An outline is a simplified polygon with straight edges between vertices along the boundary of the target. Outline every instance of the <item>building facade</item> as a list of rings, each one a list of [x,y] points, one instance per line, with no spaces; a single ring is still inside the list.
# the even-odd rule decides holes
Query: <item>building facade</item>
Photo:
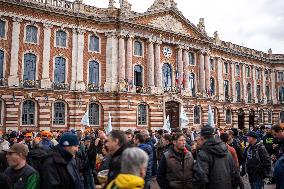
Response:
[[[264,124],[284,123],[284,54],[273,54],[271,50],[266,53],[223,41],[219,37],[217,31],[212,38],[207,35],[203,18],[196,26],[186,19],[177,8],[174,0],[155,0],[152,6],[144,13],[133,12],[127,0],[122,1],[119,8],[114,7],[114,0],[109,0],[109,8],[98,8],[84,4],[83,0],[68,1],[64,0],[0,0],[0,130],[7,130],[43,130],[64,130],[74,128],[81,128],[81,119],[85,112],[89,113],[90,126],[96,128],[106,127],[110,114],[113,127],[120,129],[133,128],[148,128],[155,129],[162,128],[166,117],[170,119],[171,127],[180,127],[180,114],[184,109],[189,120],[188,127],[197,127],[207,122],[209,104],[212,107],[216,125],[222,127],[234,127],[238,128],[251,127]]]

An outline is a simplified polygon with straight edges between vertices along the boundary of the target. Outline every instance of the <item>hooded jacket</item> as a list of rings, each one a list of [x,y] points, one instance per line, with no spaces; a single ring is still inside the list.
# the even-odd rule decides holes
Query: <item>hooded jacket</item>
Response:
[[[284,176],[284,156],[283,156],[275,163],[274,172],[274,176],[276,183],[276,189],[284,189],[284,178],[283,180]]]
[[[36,148],[29,151],[28,156],[28,164],[34,168],[35,170],[40,171],[40,167],[42,166],[43,161],[47,155],[47,152],[44,150],[40,148]]]
[[[140,177],[134,175],[126,174],[119,174],[116,178],[116,179],[111,182],[110,183],[106,188],[107,189],[143,189],[144,187],[144,180]]]
[[[226,144],[219,139],[212,138],[207,140],[203,145],[199,151],[197,157],[196,163],[194,166],[193,189],[231,189],[236,187],[239,183],[240,178],[235,164],[233,159],[229,152],[228,152]]]
[[[142,149],[144,151],[148,154],[149,159],[148,161],[146,174],[145,179],[146,182],[151,180],[152,174],[153,157],[153,151],[151,146],[147,144],[143,143],[145,144],[142,144],[138,145],[138,148]]]

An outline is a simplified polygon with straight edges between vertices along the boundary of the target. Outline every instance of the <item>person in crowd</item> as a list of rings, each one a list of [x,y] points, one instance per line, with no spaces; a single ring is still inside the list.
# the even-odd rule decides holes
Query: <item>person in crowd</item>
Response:
[[[158,130],[156,133],[156,137],[158,140],[156,147],[157,155],[157,161],[159,162],[162,156],[164,151],[164,147],[165,147],[162,141],[162,137],[164,132],[162,129]]]
[[[134,132],[130,129],[126,130],[125,132],[127,139],[129,147],[133,146],[134,143],[133,139],[134,141]]]
[[[284,189],[284,155],[282,155],[282,157],[278,160],[277,161],[274,166],[274,173],[273,177],[276,183],[276,189]]]
[[[199,144],[200,148],[197,154],[196,161],[194,166],[193,189],[230,189],[237,188],[240,184],[240,176],[234,161],[230,153],[228,152],[226,144],[222,142],[218,137],[214,137],[214,130],[210,125],[206,125],[201,128],[201,134]]]
[[[117,177],[111,182],[109,184],[106,188],[109,189],[143,189],[144,187],[144,178],[146,174],[147,167],[148,161],[148,155],[142,150],[136,147],[130,147],[132,148],[128,148],[122,153],[121,162],[121,170]]]
[[[48,156],[43,162],[40,175],[41,177],[41,189],[83,189],[83,185],[79,173],[79,171],[76,166],[75,156],[77,151],[78,151],[79,143],[78,139],[76,135],[70,132],[66,132],[60,137],[59,144],[52,149],[48,152]]]
[[[14,143],[17,143],[17,133],[14,131],[12,131],[9,135],[9,141],[11,147]]]
[[[50,138],[51,134],[49,131],[42,131],[41,134],[41,140],[39,144],[39,146],[47,152],[52,149],[54,145],[51,140]]]
[[[159,163],[157,175],[157,181],[161,189],[192,189],[193,165],[194,160],[192,155],[185,147],[186,142],[186,138],[184,134],[180,133],[176,133],[173,137],[173,146],[168,149],[163,155]]]
[[[106,144],[107,150],[108,148],[110,155],[111,153],[111,158],[109,168],[108,179],[108,183],[115,179],[120,172],[121,168],[121,156],[127,145],[127,140],[126,136],[124,132],[119,130],[115,130],[111,131],[108,137],[108,141]]]
[[[228,133],[225,132],[220,134],[220,138],[226,145],[228,149],[228,150],[231,154],[235,162],[237,167],[239,167],[239,164],[237,154],[234,148],[228,145],[227,143],[229,138]]]
[[[29,165],[28,166],[27,161],[26,159],[28,155],[29,150],[27,146],[23,144],[20,144],[16,143],[12,145],[10,149],[6,150],[6,156],[9,167],[4,171],[4,173],[9,179],[13,188],[18,189],[39,189],[40,184],[39,175],[37,171]]]
[[[106,141],[102,148],[102,155],[103,157],[101,162],[98,168],[98,172],[105,170],[109,170],[109,166],[111,158],[111,156],[106,146],[107,141]]]
[[[134,144],[139,148],[145,151],[147,154],[149,158],[148,162],[146,175],[144,179],[145,181],[145,189],[149,189],[150,187],[150,182],[152,177],[152,173],[153,157],[153,152],[152,147],[148,144],[146,144],[144,138],[142,134],[139,133],[134,136]]]
[[[30,151],[32,148],[32,142],[33,138],[32,140],[33,134],[31,132],[27,132],[24,136],[24,140],[23,144],[26,144],[28,147]]]
[[[275,161],[281,157],[284,153],[284,128],[279,125],[273,125],[272,128],[272,134],[275,138],[276,140],[277,138],[277,144],[274,144],[273,146],[276,152],[275,156],[273,158],[274,162]]]
[[[250,131],[247,135],[249,145],[248,146],[245,150],[244,155],[244,162],[242,168],[241,176],[243,176],[247,173],[249,178],[250,186],[251,184],[251,189],[262,189],[264,186],[264,178],[265,178],[270,174],[271,168],[271,162],[270,157],[265,147],[262,143],[258,141],[258,134],[254,131]]]
[[[0,151],[4,150],[9,149],[10,144],[9,143],[3,136],[3,139],[1,134],[0,139]]]
[[[271,127],[272,126],[266,126],[265,131],[264,137],[262,139],[264,145],[266,149],[270,156],[272,156],[275,152],[273,148],[273,144],[276,142],[272,134]]]
[[[42,162],[47,155],[47,152],[43,149],[40,147],[40,143],[41,139],[39,137],[35,137],[33,141],[31,146],[33,146],[33,148],[29,151],[27,160],[29,165],[33,167],[33,168],[39,172],[40,172],[40,168],[42,164]]]
[[[243,150],[241,145],[240,142],[237,137],[235,137],[238,133],[239,132],[235,129],[233,130],[228,130],[227,132],[229,137],[228,140],[227,144],[235,149],[236,153],[237,153],[239,165],[241,165],[243,161]]]

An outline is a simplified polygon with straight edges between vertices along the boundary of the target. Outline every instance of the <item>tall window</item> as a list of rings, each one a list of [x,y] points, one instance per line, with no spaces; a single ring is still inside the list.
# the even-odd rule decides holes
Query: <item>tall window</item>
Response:
[[[5,27],[6,23],[4,21],[0,20],[0,38],[4,38],[5,36]]]
[[[236,76],[239,76],[240,74],[240,66],[237,64],[235,67]]]
[[[22,125],[34,125],[35,123],[35,104],[34,102],[30,100],[26,100],[25,102],[24,100],[22,111]]]
[[[228,66],[229,66],[227,62],[224,63],[225,74],[228,74],[229,70]]]
[[[249,77],[250,77],[250,76],[251,72],[250,74],[251,71],[249,66],[247,66],[246,69],[246,76]]]
[[[266,86],[266,90],[265,91],[267,100],[270,100],[270,90],[269,86]]]
[[[248,101],[248,102],[252,102],[252,90],[251,85],[249,82],[247,85]]]
[[[60,30],[56,32],[56,46],[62,47],[66,47],[67,45],[67,35],[65,31],[61,30]]]
[[[56,57],[55,59],[55,63],[54,78],[54,82],[57,83],[65,83],[66,71],[66,62],[65,58],[61,57]]]
[[[2,119],[3,121],[3,111],[4,105],[2,100],[0,98],[0,125],[4,124],[3,123]]]
[[[187,55],[189,55],[189,64],[191,65],[195,65],[195,58],[194,53],[191,52]]]
[[[140,87],[144,86],[143,85],[142,76],[143,78],[143,70],[142,66],[139,65],[135,65],[134,70],[134,85]]]
[[[281,86],[279,89],[279,100],[280,102],[284,102],[284,86]]]
[[[267,82],[269,79],[269,74],[268,70],[265,71],[265,76]]]
[[[54,113],[53,124],[56,125],[65,125],[65,106],[64,102],[55,102],[54,105]]]
[[[23,79],[24,81],[29,80],[36,80],[36,55],[29,53],[28,53],[24,55],[24,72]]]
[[[264,111],[261,109],[259,112],[259,123],[264,123]]]
[[[139,56],[143,56],[143,47],[142,42],[138,41],[135,41],[134,44],[134,55]]]
[[[283,123],[284,123],[284,111],[281,111],[280,114],[280,122]]]
[[[89,106],[89,124],[92,125],[99,125],[99,105],[95,103],[90,103]]]
[[[38,28],[34,26],[28,25],[26,27],[26,42],[37,43],[38,39],[37,40],[38,36]]]
[[[146,125],[147,123],[147,106],[143,104],[140,104],[138,107],[138,125]]]
[[[271,110],[269,110],[268,113],[268,123],[272,123],[272,117],[273,115]]]
[[[228,97],[229,99],[229,81],[228,80],[224,80],[224,92],[226,100]]]
[[[210,80],[210,94],[211,96],[215,95],[215,81],[213,77],[211,77]]]
[[[256,91],[257,95],[258,102],[259,101],[261,100],[261,89],[260,85],[257,85]]]
[[[256,69],[256,79],[259,80],[260,78],[260,70],[258,69]]]
[[[236,94],[237,102],[240,102],[241,98],[241,86],[240,82],[236,82]]]
[[[99,52],[100,50],[100,42],[99,37],[92,35],[94,36],[90,36],[89,46],[89,50],[92,51]]]
[[[210,59],[210,70],[213,71],[214,71],[214,59]]]
[[[193,97],[194,95],[194,98],[196,94],[195,85],[195,74],[193,73],[191,73],[189,77],[189,88],[192,94]]]
[[[163,87],[167,88],[168,87],[172,87],[172,69],[170,65],[166,63],[166,64],[163,65]]]
[[[4,77],[4,51],[0,50],[0,79]]]
[[[230,109],[227,109],[226,112],[226,124],[231,124],[232,122],[232,114]]]
[[[278,72],[278,81],[284,81],[284,72]]]
[[[89,84],[93,84],[97,86],[99,86],[99,63],[95,61],[90,61],[89,64]]]
[[[195,106],[194,109],[194,124],[200,124],[201,122],[201,108],[199,106]]]

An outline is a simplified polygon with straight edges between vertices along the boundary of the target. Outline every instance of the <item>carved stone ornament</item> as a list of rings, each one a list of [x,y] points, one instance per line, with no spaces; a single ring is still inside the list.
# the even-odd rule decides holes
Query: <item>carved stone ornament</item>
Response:
[[[149,11],[153,11],[163,9],[175,8],[176,10],[177,6],[177,5],[174,0],[155,0],[151,7],[147,10]]]
[[[182,23],[180,22],[172,16],[170,15],[165,15],[167,16],[160,17],[152,21],[149,25],[166,30],[171,31],[178,33],[184,33],[188,34],[188,33],[183,27]]]

